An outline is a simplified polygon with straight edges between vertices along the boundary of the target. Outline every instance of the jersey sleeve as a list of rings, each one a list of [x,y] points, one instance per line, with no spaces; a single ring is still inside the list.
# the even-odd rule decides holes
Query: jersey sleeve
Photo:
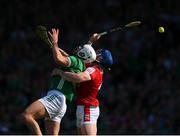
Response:
[[[68,67],[74,66],[78,65],[78,61],[76,57],[74,56],[69,56],[68,59],[69,63]]]
[[[96,76],[96,69],[92,67],[88,67],[84,72],[90,76],[91,80],[93,80]]]

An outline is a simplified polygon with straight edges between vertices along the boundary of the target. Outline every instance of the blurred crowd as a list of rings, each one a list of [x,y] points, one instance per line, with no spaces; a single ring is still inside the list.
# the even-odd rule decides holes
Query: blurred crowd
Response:
[[[100,103],[100,116],[98,122],[98,134],[180,134],[180,98],[180,52],[179,35],[180,29],[179,25],[180,21],[179,8],[180,1],[165,0],[161,1],[153,0],[97,0],[90,0],[92,1],[80,0],[76,1],[72,0],[52,0],[38,0],[34,1],[28,0],[14,0],[10,1],[2,0],[0,2],[0,65],[0,134],[32,134],[19,118],[20,113],[31,103],[35,100],[45,95],[48,90],[48,84],[51,77],[51,71],[57,66],[54,62],[51,51],[48,47],[42,44],[37,38],[35,34],[35,27],[38,25],[44,25],[49,29],[53,27],[60,29],[59,46],[70,54],[75,46],[85,43],[94,32],[101,32],[110,28],[136,20],[142,20],[142,26],[111,34],[103,37],[93,46],[97,49],[100,48],[108,48],[113,54],[114,60],[114,64],[110,71],[105,72],[103,85],[98,96]],[[76,134],[75,109],[75,103],[68,103],[68,109],[65,116],[62,121],[61,134]],[[158,33],[158,26],[165,26],[165,33]],[[43,120],[40,120],[40,125],[44,128]]]

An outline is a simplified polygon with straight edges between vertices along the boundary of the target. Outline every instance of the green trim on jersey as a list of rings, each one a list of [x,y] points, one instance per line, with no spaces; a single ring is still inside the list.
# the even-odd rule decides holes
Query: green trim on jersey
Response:
[[[66,97],[67,100],[72,101],[74,95],[75,89],[75,87],[73,83],[65,80],[61,76],[55,75],[57,76],[53,76],[50,83],[50,88],[48,89],[53,90],[58,90],[63,93]],[[83,60],[76,56],[69,56],[70,64],[70,66],[68,67],[64,67],[60,66],[59,68],[65,71],[67,71],[77,73],[84,71],[86,67],[85,66]]]

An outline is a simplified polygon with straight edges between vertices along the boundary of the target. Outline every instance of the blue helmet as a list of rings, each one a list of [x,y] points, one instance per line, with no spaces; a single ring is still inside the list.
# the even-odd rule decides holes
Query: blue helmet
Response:
[[[96,60],[104,67],[106,68],[110,68],[112,66],[113,62],[113,60],[112,55],[110,51],[106,49],[100,49],[96,51],[96,56],[97,56]]]

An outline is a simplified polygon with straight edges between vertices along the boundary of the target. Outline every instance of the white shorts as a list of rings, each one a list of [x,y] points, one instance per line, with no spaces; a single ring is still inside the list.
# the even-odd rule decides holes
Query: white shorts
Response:
[[[97,119],[98,119],[100,111],[99,112],[99,107],[91,106],[77,106],[76,113],[76,123],[77,127],[80,127],[85,124],[95,124],[97,123]]]
[[[67,107],[66,102],[66,98],[63,93],[60,92],[56,90],[50,90],[52,91],[48,91],[47,96],[44,97],[38,100],[45,106],[45,110],[46,109],[48,113],[50,118],[46,118],[46,119],[58,122],[60,123],[60,122],[64,115],[66,111]]]

